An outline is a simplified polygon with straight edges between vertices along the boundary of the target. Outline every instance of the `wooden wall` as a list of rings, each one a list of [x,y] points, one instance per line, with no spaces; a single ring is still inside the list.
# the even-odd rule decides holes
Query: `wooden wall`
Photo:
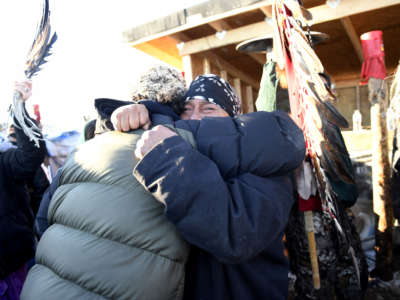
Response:
[[[193,80],[199,75],[210,73],[218,75],[228,81],[238,95],[242,103],[242,112],[247,113],[255,111],[255,107],[254,104],[258,94],[258,90],[248,83],[238,77],[235,77],[235,71],[223,69],[212,61],[199,54],[192,54],[194,55],[189,55],[183,58],[183,64],[186,82],[189,87],[191,81]]]
[[[335,106],[339,111],[346,119],[349,123],[349,129],[352,129],[352,117],[355,109],[359,109],[362,116],[362,124],[363,128],[370,128],[370,105],[368,99],[368,86],[358,86],[359,92],[359,101],[357,101],[357,86],[348,87],[338,88],[336,90],[338,101]]]
[[[349,129],[352,129],[352,116],[355,109],[359,109],[362,116],[362,125],[364,129],[369,129],[371,125],[370,116],[370,104],[368,98],[368,86],[366,85],[361,86],[356,84],[352,85],[349,85],[345,87],[340,87],[336,88],[336,93],[338,98],[338,102],[334,105],[339,111],[346,119],[349,123],[350,126]],[[391,79],[387,80],[388,90],[388,100],[386,104],[389,105],[389,92],[391,84]],[[357,89],[359,90],[357,93]]]

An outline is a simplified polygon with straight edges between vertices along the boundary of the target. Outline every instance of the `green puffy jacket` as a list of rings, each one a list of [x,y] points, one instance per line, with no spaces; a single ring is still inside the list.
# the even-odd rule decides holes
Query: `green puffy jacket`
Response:
[[[22,292],[21,299],[45,300],[50,299],[144,299],[149,300],[180,299],[183,293],[185,264],[188,255],[189,247],[177,232],[174,226],[165,219],[163,206],[137,182],[131,173],[136,163],[133,153],[136,143],[142,131],[131,133],[107,132],[83,144],[69,158],[63,168],[59,186],[52,199],[48,214],[49,226],[39,242],[36,257],[37,264],[30,271]]]

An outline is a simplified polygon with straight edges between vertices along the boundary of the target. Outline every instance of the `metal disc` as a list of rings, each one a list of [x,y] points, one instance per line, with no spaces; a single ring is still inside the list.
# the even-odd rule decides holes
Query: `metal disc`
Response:
[[[273,34],[269,34],[264,36],[255,38],[245,41],[242,42],[236,46],[236,50],[242,52],[263,52],[263,53],[271,51],[273,46]],[[313,32],[312,30],[311,34],[314,44],[314,45],[319,44],[329,39],[329,35],[319,32]]]

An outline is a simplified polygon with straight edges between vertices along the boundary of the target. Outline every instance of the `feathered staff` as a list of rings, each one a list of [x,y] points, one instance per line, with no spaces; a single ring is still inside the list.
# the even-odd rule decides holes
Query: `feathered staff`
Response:
[[[24,72],[27,79],[31,79],[35,75],[41,70],[40,66],[46,62],[45,58],[50,55],[50,49],[58,37],[55,32],[51,38],[50,15],[48,0],[44,0],[43,5],[42,16],[39,24],[38,25],[33,43],[28,53]],[[40,131],[36,124],[27,116],[22,99],[22,95],[18,92],[14,91],[13,102],[10,109],[11,116],[15,118],[24,132],[30,139],[31,141],[33,140],[36,146],[39,147]]]
[[[358,278],[360,283],[358,266],[354,251],[346,234],[342,227],[343,222],[338,207],[338,199],[332,184],[333,180],[349,184],[355,184],[354,175],[348,164],[348,153],[338,128],[348,127],[348,123],[335,108],[332,103],[337,100],[327,83],[324,69],[311,44],[302,26],[308,26],[307,22],[312,19],[312,15],[303,7],[301,1],[293,0],[275,0],[273,5],[274,51],[278,66],[281,70],[285,69],[287,76],[291,114],[296,123],[303,131],[306,142],[307,157],[303,165],[302,182],[298,188],[299,195],[304,199],[313,198],[318,190],[318,195],[321,200],[323,212],[329,215],[339,234],[339,238],[347,245],[357,271]]]

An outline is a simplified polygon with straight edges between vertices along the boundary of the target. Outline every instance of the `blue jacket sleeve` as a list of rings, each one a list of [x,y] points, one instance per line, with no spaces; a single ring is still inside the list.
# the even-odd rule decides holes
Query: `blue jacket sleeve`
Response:
[[[153,148],[136,166],[134,170],[134,175],[144,187],[148,190],[160,201],[166,204],[166,215],[169,220],[174,223],[179,231],[188,242],[212,254],[219,260],[226,263],[238,263],[251,259],[270,247],[274,247],[277,240],[282,236],[293,200],[291,182],[287,176],[273,176],[266,178],[247,173],[240,174],[229,179],[223,179],[215,163],[194,149],[180,137],[175,136],[165,140]]]
[[[222,176],[227,178],[248,172],[263,177],[273,175],[286,174],[296,169],[302,162],[305,156],[305,143],[303,133],[285,112],[257,112],[230,118],[205,118],[201,120],[179,121],[175,123],[176,127],[190,131],[197,143],[197,150],[208,157],[216,163]]]

